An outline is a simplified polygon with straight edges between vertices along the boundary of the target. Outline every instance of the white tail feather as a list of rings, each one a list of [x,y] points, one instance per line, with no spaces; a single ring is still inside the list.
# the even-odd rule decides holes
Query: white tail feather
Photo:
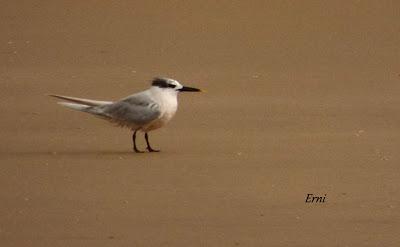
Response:
[[[110,120],[110,117],[106,114],[104,114],[103,109],[102,111],[101,106],[99,107],[94,106],[90,106],[82,104],[66,102],[56,102],[59,104],[66,107],[71,109],[88,113],[95,115],[97,117],[99,117],[105,119]]]
[[[86,112],[85,111],[89,108],[91,107],[86,105],[81,104],[65,102],[58,102],[58,104],[59,104],[66,107],[74,110],[82,111]]]
[[[88,106],[99,106],[113,103],[114,102],[108,101],[102,101],[86,99],[73,97],[60,95],[49,95],[49,96],[65,100],[80,104],[82,104]]]

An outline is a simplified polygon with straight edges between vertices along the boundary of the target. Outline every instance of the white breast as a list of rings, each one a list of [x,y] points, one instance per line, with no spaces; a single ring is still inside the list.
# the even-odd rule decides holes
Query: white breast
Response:
[[[175,115],[178,106],[177,97],[178,92],[174,90],[170,89],[166,89],[152,88],[151,90],[152,98],[160,107],[160,109],[161,113],[159,117],[146,126],[142,127],[142,130],[147,131],[153,130],[161,127],[168,123],[173,117]]]

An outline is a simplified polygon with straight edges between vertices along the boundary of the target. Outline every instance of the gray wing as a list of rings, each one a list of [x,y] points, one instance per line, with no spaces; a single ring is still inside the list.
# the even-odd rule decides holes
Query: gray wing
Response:
[[[104,114],[111,118],[111,120],[116,122],[122,125],[133,125],[142,126],[156,119],[160,116],[160,106],[154,101],[145,93],[139,93],[128,97],[109,105],[104,106],[103,111]]]

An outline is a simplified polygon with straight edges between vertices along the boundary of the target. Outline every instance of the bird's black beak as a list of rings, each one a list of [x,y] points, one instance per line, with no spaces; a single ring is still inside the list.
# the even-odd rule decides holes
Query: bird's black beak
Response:
[[[177,91],[184,92],[203,92],[199,89],[190,87],[183,86],[182,88]]]

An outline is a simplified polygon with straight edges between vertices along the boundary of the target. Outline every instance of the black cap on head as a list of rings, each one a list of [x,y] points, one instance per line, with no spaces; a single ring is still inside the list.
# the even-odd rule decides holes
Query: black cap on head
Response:
[[[169,79],[159,78],[154,78],[152,81],[152,86],[156,86],[162,88],[169,88],[167,87],[173,88],[176,86],[174,85],[169,83],[168,80]]]

